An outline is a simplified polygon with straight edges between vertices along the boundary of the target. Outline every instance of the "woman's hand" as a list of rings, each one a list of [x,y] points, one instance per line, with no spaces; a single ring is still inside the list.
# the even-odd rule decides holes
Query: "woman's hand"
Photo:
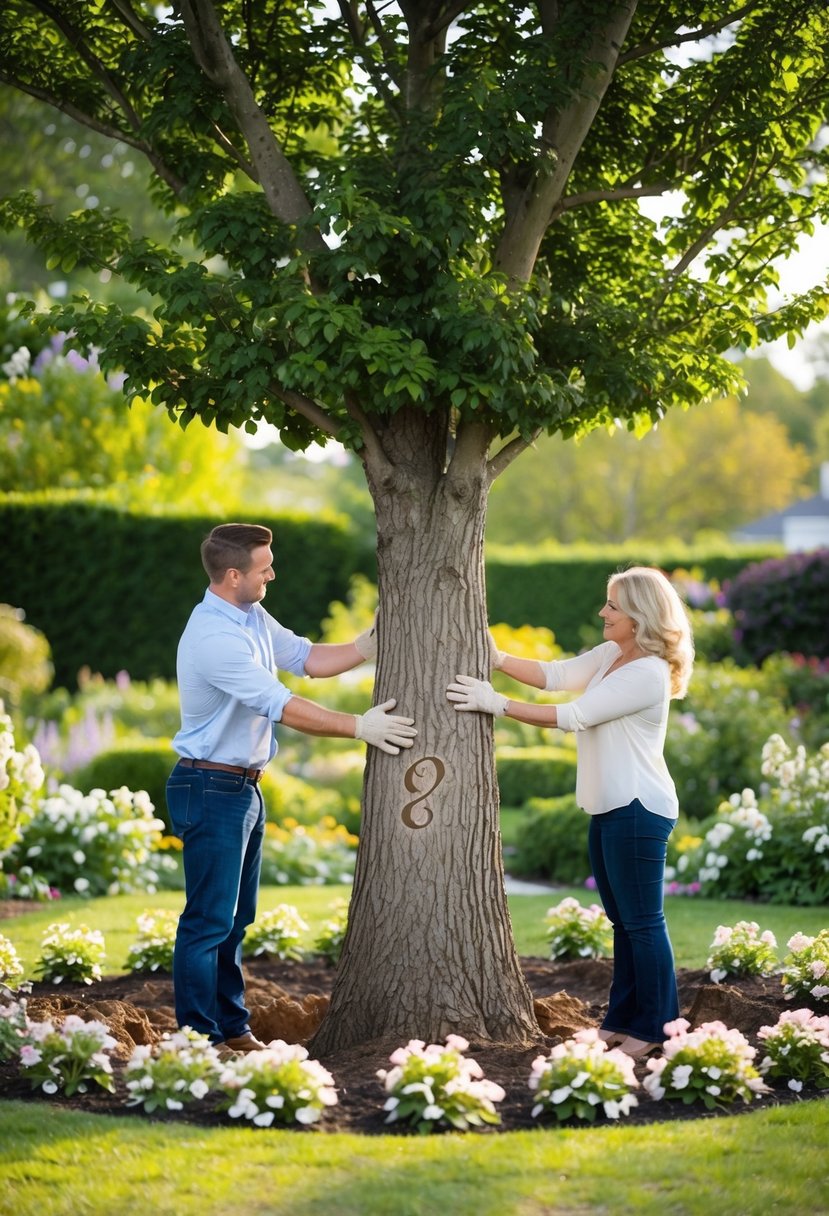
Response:
[[[487,713],[496,717],[504,715],[508,702],[508,698],[496,692],[490,683],[465,675],[456,675],[456,683],[450,683],[447,688],[447,696],[458,712],[473,711]]]

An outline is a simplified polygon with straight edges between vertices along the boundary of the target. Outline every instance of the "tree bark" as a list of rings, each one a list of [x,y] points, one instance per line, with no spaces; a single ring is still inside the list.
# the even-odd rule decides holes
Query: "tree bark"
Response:
[[[397,711],[414,717],[419,731],[414,747],[394,757],[369,747],[363,797],[363,817],[347,935],[328,1013],[311,1046],[321,1056],[376,1038],[442,1040],[450,1031],[475,1040],[525,1042],[538,1036],[532,1001],[515,952],[504,886],[491,717],[474,713],[458,714],[446,697],[446,687],[459,671],[489,678],[483,549],[487,483],[484,442],[474,471],[467,452],[461,477],[444,472],[445,433],[437,416],[401,411],[383,435],[383,446],[394,473],[375,479],[371,465],[366,468],[377,511],[380,616],[376,701],[397,697]]]

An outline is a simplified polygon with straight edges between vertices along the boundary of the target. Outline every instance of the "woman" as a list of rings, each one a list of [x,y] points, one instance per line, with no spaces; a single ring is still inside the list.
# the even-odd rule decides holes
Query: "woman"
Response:
[[[604,642],[586,653],[567,660],[546,662],[520,659],[493,650],[493,665],[521,683],[551,691],[579,691],[583,694],[569,703],[553,706],[515,701],[497,693],[489,683],[461,675],[446,691],[456,710],[504,715],[525,723],[575,731],[578,753],[576,800],[590,816],[588,851],[599,894],[614,928],[614,969],[608,1009],[599,1037],[638,1059],[663,1043],[665,1024],[679,1015],[674,959],[663,911],[663,881],[668,838],[678,817],[677,795],[663,756],[670,698],[685,695],[694,655],[690,625],[681,600],[667,578],[657,569],[636,567],[610,577],[607,602],[599,613],[604,623]]]

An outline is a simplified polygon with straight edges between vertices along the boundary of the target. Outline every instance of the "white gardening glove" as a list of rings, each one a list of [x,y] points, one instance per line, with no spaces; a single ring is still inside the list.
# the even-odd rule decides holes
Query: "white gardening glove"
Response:
[[[507,656],[506,652],[500,651],[497,646],[490,632],[486,635],[488,637],[490,665],[492,670],[499,670]]]
[[[378,644],[377,635],[377,612],[375,612],[374,619],[371,626],[358,635],[355,639],[353,643],[363,659],[367,661],[376,661]]]
[[[447,698],[454,703],[456,711],[475,711],[492,714],[496,717],[504,715],[509,699],[495,691],[489,682],[464,675],[456,675],[456,682],[447,686]]]
[[[396,701],[392,699],[371,709],[362,715],[356,715],[355,737],[377,747],[387,753],[395,755],[399,753],[400,748],[410,748],[417,731],[413,725],[413,719],[390,714],[386,712],[396,706]]]

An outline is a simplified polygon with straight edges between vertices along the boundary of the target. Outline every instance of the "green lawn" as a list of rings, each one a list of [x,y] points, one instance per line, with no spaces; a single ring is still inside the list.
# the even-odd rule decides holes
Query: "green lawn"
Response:
[[[129,946],[137,939],[136,917],[147,908],[182,908],[183,893],[167,891],[152,895],[123,895],[86,901],[74,896],[41,907],[21,917],[0,920],[0,931],[13,942],[29,975],[38,955],[44,929],[54,921],[66,921],[73,925],[82,923],[104,932],[107,950],[106,973],[113,974],[124,970]],[[754,920],[775,933],[781,959],[788,939],[798,930],[812,936],[829,924],[829,910],[825,907],[809,908],[763,905],[739,901],[709,900],[673,896],[666,899],[666,912],[678,967],[698,968],[704,966],[715,929],[720,924],[734,925],[738,920]],[[571,894],[587,905],[596,899],[595,894],[583,889],[560,888],[543,895],[511,895],[509,903],[516,943],[520,954],[544,957],[548,955],[544,921],[546,909]],[[261,912],[281,903],[295,905],[309,925],[308,944],[312,941],[332,902],[349,895],[348,887],[264,887],[259,898]]]

